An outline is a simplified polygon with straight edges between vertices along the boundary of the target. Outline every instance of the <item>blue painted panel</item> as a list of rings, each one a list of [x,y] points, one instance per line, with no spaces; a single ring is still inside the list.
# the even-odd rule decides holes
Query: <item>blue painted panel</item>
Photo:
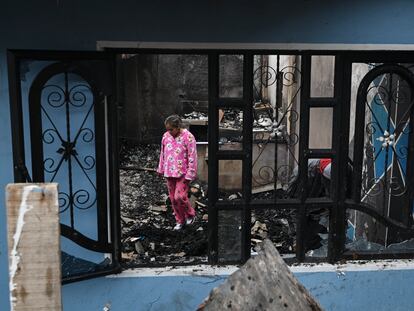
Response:
[[[110,310],[159,310],[180,311],[195,310],[208,294],[212,288],[221,284],[225,278],[220,276],[216,278],[188,276],[165,277],[108,278],[84,281],[77,284],[68,284],[63,287],[63,303],[65,310],[73,311],[90,310],[103,310],[104,306],[110,306]],[[366,271],[337,273],[333,272],[299,273],[295,275],[327,311],[340,311],[359,310],[374,311],[391,310],[395,311],[412,310],[414,299],[411,293],[411,286],[414,281],[414,270],[395,270],[393,271]]]
[[[43,142],[45,165],[45,181],[59,182],[60,222],[71,227],[71,216],[69,202],[69,196],[70,190],[68,177],[70,169],[73,180],[74,209],[73,210],[74,228],[91,239],[97,240],[97,218],[96,187],[95,144],[93,98],[89,85],[79,76],[72,74],[68,75],[68,87],[71,104],[65,105],[65,79],[64,74],[57,74],[46,83],[41,95],[42,110],[41,114],[44,137]],[[71,164],[67,159],[63,159],[62,140],[74,142],[75,138],[77,142],[75,146],[76,158],[71,156]],[[65,113],[68,108],[68,115]]]
[[[9,301],[8,266],[6,218],[5,197],[5,188],[6,184],[12,182],[13,170],[11,151],[10,115],[8,101],[9,103],[7,76],[7,70],[5,64],[5,54],[0,51],[0,129],[1,127],[0,134],[0,310],[9,311]]]
[[[154,311],[177,310],[183,311],[190,310],[195,310],[196,308],[208,294],[211,289],[224,281],[225,277],[180,277],[152,277],[130,278],[102,278],[94,280],[83,281],[77,284],[69,284],[64,286],[62,293],[64,310],[103,310],[105,305],[110,306],[110,310],[150,310]]]
[[[414,270],[395,270],[393,271],[366,271],[337,273],[329,272],[305,273],[296,275],[300,281],[322,305],[326,311],[344,311],[355,310],[378,311],[404,311],[413,310],[414,299],[411,293],[412,285],[414,281]]]
[[[376,43],[413,44],[414,20],[411,16],[414,11],[414,2],[405,0],[389,1],[312,1],[304,0],[282,1],[262,1],[259,5],[252,1],[173,1],[126,1],[121,4],[117,1],[113,0],[98,3],[78,0],[66,1],[34,1],[18,0],[2,4],[0,13],[0,189],[12,180],[12,166],[7,74],[5,56],[5,48],[46,49],[95,50],[97,40],[111,40],[187,42],[318,43]],[[0,296],[1,310],[7,310],[8,293],[7,268],[6,225],[4,203],[4,191],[0,191],[0,240]],[[379,292],[377,297],[381,298],[378,304],[390,295]],[[392,279],[381,284],[398,284],[399,280]],[[410,303],[409,299],[399,299],[398,305],[406,303]],[[70,310],[70,305],[66,304],[66,310]],[[100,286],[99,282],[89,284]],[[397,310],[395,303],[391,309]],[[390,307],[386,303],[381,306]],[[126,299],[132,298],[124,295]]]
[[[97,209],[95,192],[96,180],[96,168],[90,158],[95,159],[94,121],[93,96],[87,83],[80,77],[70,73],[68,77],[69,82],[68,87],[71,99],[74,104],[69,106],[70,130],[71,140],[82,128],[91,130],[80,131],[77,147],[78,158],[83,166],[90,169],[83,171],[72,157],[73,166],[74,193],[79,192],[75,195],[74,224],[76,229],[83,234],[92,239],[97,239]],[[68,174],[68,161],[63,161],[56,175],[54,171],[63,156],[56,151],[62,147],[59,135],[64,140],[68,140],[68,136],[66,124],[66,107],[64,103],[65,96],[63,92],[64,88],[64,74],[57,74],[47,81],[41,95],[41,103],[42,107],[41,118],[44,136],[43,143],[45,166],[45,181],[59,182],[59,204],[69,203],[65,194],[69,193]],[[45,61],[24,61],[21,66],[22,80],[22,100],[25,137],[26,161],[30,173],[31,171],[31,154],[29,106],[28,100],[30,88],[40,71],[54,62]],[[61,249],[70,255],[96,263],[101,263],[105,259],[103,254],[86,250],[65,238],[61,238]],[[60,219],[62,223],[70,226],[70,214],[67,205],[61,208]],[[80,189],[85,189],[90,195],[86,193]]]
[[[95,49],[97,40],[193,42],[314,43],[385,43],[408,44],[413,43],[412,30],[414,26],[412,15],[414,11],[414,2],[403,0],[390,1],[354,0],[347,1],[299,0],[285,1],[263,0],[259,5],[255,2],[245,0],[211,1],[193,1],[185,0],[177,2],[159,1],[137,1],[127,0],[121,4],[114,0],[102,2],[74,0],[70,1],[28,1],[21,0],[5,3],[0,11],[0,45],[4,48],[81,49]]]

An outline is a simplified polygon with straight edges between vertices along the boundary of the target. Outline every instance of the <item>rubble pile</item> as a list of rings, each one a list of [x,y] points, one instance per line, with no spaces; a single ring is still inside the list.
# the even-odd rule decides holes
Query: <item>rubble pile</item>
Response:
[[[157,264],[203,262],[207,260],[207,205],[205,201],[205,195],[204,186],[198,183],[192,183],[190,197],[197,214],[196,222],[179,233],[172,230],[175,223],[164,179],[155,172],[158,165],[159,145],[155,144],[132,146],[123,143],[121,150],[120,159],[120,188],[122,240],[122,257],[124,266],[133,266]]]
[[[295,235],[294,216],[292,211],[282,210],[257,210],[252,213],[251,221],[252,225],[251,230],[251,242],[253,249],[265,239],[270,239],[281,254],[295,253]]]
[[[200,112],[194,111],[193,112],[186,114],[184,114],[184,118],[186,119],[193,120],[208,120],[208,118],[207,113]]]
[[[121,148],[120,161],[120,188],[122,240],[122,252],[123,266],[128,267],[173,264],[182,264],[207,262],[208,232],[207,185],[197,181],[190,183],[189,198],[196,210],[197,216],[194,224],[186,227],[181,231],[172,231],[175,222],[164,179],[156,174],[159,154],[159,144],[152,144],[135,146],[124,143]],[[272,241],[281,253],[294,253],[294,246],[295,230],[293,225],[294,219],[290,211],[258,210],[252,213],[252,248],[266,238]],[[223,197],[228,200],[239,199],[240,193],[222,193]],[[252,199],[272,197],[273,194],[266,193],[254,194]]]
[[[242,130],[243,120],[243,113],[241,110],[237,109],[227,109],[222,112],[223,116],[220,121],[219,127],[226,128],[230,128]]]
[[[227,109],[225,110],[219,110],[219,143],[222,144],[232,142],[242,142],[243,116],[243,112],[239,109]]]

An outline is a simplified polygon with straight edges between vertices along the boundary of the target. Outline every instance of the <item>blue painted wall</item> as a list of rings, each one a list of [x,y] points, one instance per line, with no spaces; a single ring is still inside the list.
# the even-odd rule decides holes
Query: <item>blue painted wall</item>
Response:
[[[64,0],[16,0],[1,4],[0,17],[0,30],[1,46],[12,48],[94,49],[96,40],[180,41],[201,42],[294,42],[319,43],[413,43],[413,34],[414,20],[412,16],[414,9],[414,2],[407,0],[386,1],[382,0],[377,1],[367,0],[363,1],[295,0],[288,1],[274,0],[264,0],[257,2],[246,0],[210,0],[192,1],[188,0],[166,1],[154,0],[150,1],[126,0],[121,2],[113,0],[100,1]]]
[[[116,0],[96,1],[72,0],[19,0],[17,1],[3,1],[0,5],[0,188],[4,189],[5,185],[12,181],[12,162],[6,57],[6,48],[24,49],[95,50],[97,40],[209,42],[289,43],[366,43],[389,44],[414,44],[414,1],[405,0],[387,1],[330,1],[326,0],[256,1],[247,0],[159,1]],[[4,191],[0,190],[0,310],[7,310],[8,300],[6,226],[4,202]],[[79,290],[85,283],[65,287],[65,297],[72,290]],[[87,281],[91,288],[98,288],[105,285],[99,281]],[[98,291],[92,290],[90,300],[94,301]],[[161,290],[165,291],[169,288],[159,284]],[[328,289],[325,296],[332,296]],[[309,280],[306,286],[313,286]],[[410,272],[405,271],[400,274],[405,275]],[[321,292],[321,299],[326,299]]]
[[[66,311],[79,310],[102,310],[105,305],[111,306],[111,310],[117,310],[186,311],[195,310],[212,289],[225,281],[223,277],[212,278],[187,276],[161,277],[121,278],[103,278],[96,280],[85,281],[78,284],[71,284],[63,286],[63,303]],[[298,278],[327,311],[371,310],[378,311],[404,311],[413,310],[413,301],[410,299],[414,280],[414,271],[410,270],[346,272],[342,274],[332,272],[302,273],[295,274]]]

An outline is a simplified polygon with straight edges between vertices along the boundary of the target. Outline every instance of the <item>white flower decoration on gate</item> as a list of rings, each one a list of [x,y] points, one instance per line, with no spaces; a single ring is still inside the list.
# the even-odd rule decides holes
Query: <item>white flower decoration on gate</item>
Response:
[[[383,148],[387,148],[389,146],[393,146],[395,143],[395,136],[394,134],[390,134],[387,130],[385,132],[384,130],[384,135],[377,138],[378,141],[382,142],[382,146]]]

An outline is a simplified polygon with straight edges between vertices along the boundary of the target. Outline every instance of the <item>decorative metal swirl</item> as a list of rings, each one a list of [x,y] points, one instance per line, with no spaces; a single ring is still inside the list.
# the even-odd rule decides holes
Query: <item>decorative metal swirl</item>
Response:
[[[269,166],[265,165],[266,166],[262,166],[257,170],[257,174],[258,178],[256,178],[253,174],[252,178],[255,183],[259,185],[266,185],[270,183],[274,182],[274,177],[275,173],[273,168]],[[261,156],[268,146],[268,142],[269,142],[271,138],[269,136],[265,141],[264,137],[265,133],[259,133],[261,132],[255,134],[255,136],[256,140],[258,135],[261,139],[259,144],[258,142],[259,153],[254,161],[252,165],[252,170],[256,165],[259,160],[260,160]]]
[[[90,170],[94,168],[96,163],[96,162],[95,158],[89,155],[83,158],[83,161],[82,161],[78,164],[83,167],[82,168],[86,170]]]
[[[91,194],[87,191],[83,189],[81,189],[73,193],[73,205],[77,208],[81,210],[86,210],[92,207],[96,202],[96,194],[95,194],[93,199],[91,199]]]
[[[68,194],[64,192],[59,192],[58,200],[59,202],[59,213],[64,213],[70,206],[70,198]]]
[[[377,129],[378,126],[379,128],[379,124],[376,122],[370,122],[366,124],[365,129],[365,130],[368,135],[372,135],[376,133]]]
[[[67,184],[67,190],[59,192],[59,212],[63,213],[69,210],[71,214],[72,224],[72,228],[74,226],[73,219],[74,216],[73,209],[85,210],[95,206],[97,199],[96,190],[96,180],[92,180],[92,176],[96,167],[96,162],[95,155],[87,154],[83,155],[79,154],[78,145],[80,142],[89,144],[94,143],[95,138],[95,134],[94,130],[86,126],[95,106],[94,95],[90,86],[84,83],[71,83],[72,77],[74,81],[79,81],[79,77],[69,73],[65,73],[55,78],[64,77],[61,85],[51,84],[45,85],[42,89],[42,97],[41,110],[44,116],[48,121],[49,127],[42,130],[42,139],[45,144],[52,145],[56,145],[56,153],[57,157],[47,156],[43,162],[44,171],[51,175],[46,179],[53,182],[64,164],[68,171],[68,180],[60,183],[63,185]],[[73,174],[76,165],[79,168],[82,175],[87,181],[90,188],[74,190],[75,186]],[[72,108],[86,108],[78,128],[75,132],[71,122],[72,112]],[[64,127],[59,124],[55,114],[50,113],[49,108],[61,108],[61,115],[66,115]],[[76,175],[77,179],[82,177]]]
[[[394,146],[393,150],[395,155],[396,154],[397,155],[399,159],[406,159],[408,158],[409,148],[406,146],[398,146],[396,149]]]
[[[257,174],[258,178],[253,177],[253,180],[259,185],[266,185],[274,182],[275,174],[275,172],[273,168],[265,165],[260,167]]]
[[[295,133],[291,133],[291,134],[285,136],[286,142],[289,147],[296,146],[294,145],[298,144],[299,140],[299,135]]]
[[[387,190],[390,195],[398,197],[406,194],[408,190],[407,184],[406,183],[402,183],[397,179],[398,178],[394,176],[389,179],[389,183],[387,183]]]
[[[410,88],[406,85],[401,83],[396,87],[391,90],[391,95],[390,97],[392,101],[392,103],[402,105],[407,105],[411,103],[412,101],[412,94]]]
[[[299,120],[299,116],[298,112],[292,109],[288,109],[290,110],[285,110],[287,111],[283,114],[284,118],[287,114],[288,115],[288,119],[290,123],[294,123],[298,121]],[[283,121],[283,118],[282,119]]]
[[[65,95],[66,93],[64,89],[57,85],[51,84],[50,84],[43,87],[43,94],[46,95],[47,101],[46,101],[48,105],[54,108],[58,108],[63,106],[64,105],[66,101],[66,97]]]
[[[376,178],[372,178],[368,180],[364,178],[362,184],[362,193],[366,196],[370,197],[374,197],[382,193],[382,192],[384,188],[383,180],[381,179]]]
[[[55,141],[55,134],[58,139],[59,137],[57,130],[53,128],[45,130],[42,134],[42,139],[44,143],[49,144],[53,144]]]
[[[364,196],[373,198],[383,194],[384,192],[391,196],[397,197],[402,196],[406,194],[408,190],[407,184],[404,184],[398,181],[397,177],[393,176],[395,177],[385,178],[387,179],[381,178],[374,178],[367,180],[363,182],[362,193],[363,191]]]
[[[291,86],[301,80],[300,79],[301,72],[297,67],[293,66],[287,66],[279,70],[282,72],[283,76],[283,82],[282,82],[284,86]]]
[[[295,156],[295,148],[299,141],[299,136],[295,131],[296,127],[295,123],[299,121],[299,113],[293,108],[301,88],[300,83],[300,70],[294,66],[285,66],[281,69],[278,55],[277,66],[273,67],[266,64],[262,65],[258,58],[256,58],[259,64],[254,72],[254,86],[256,95],[261,103],[266,107],[263,112],[259,110],[254,114],[255,124],[262,127],[263,131],[255,131],[253,136],[254,142],[258,144],[259,151],[252,165],[256,172],[253,176],[254,183],[258,185],[265,185],[274,183],[275,187],[281,185],[285,191],[287,188],[293,172],[292,165],[287,165],[284,160],[282,164],[277,166],[278,145],[282,143],[286,148],[286,161],[292,161],[293,166],[297,166],[298,162]],[[260,166],[263,153],[270,143],[274,143],[275,155],[275,163],[274,167],[267,164]],[[261,86],[266,87],[273,86],[276,90],[276,97],[277,105],[271,107],[267,98],[262,98]],[[287,100],[282,93],[290,89],[292,95],[287,103],[279,102]],[[260,91],[257,89],[260,85]],[[267,119],[267,122],[262,122]]]
[[[367,104],[373,103],[374,104],[382,106],[389,100],[390,96],[388,90],[383,86],[371,86],[367,91]]]
[[[68,95],[69,101],[70,104],[75,107],[81,107],[85,105],[87,101],[87,96],[85,93],[85,91],[91,92],[91,88],[88,85],[84,84],[77,84],[69,89]]]
[[[254,80],[259,80],[263,86],[267,87],[273,85],[277,80],[277,73],[276,71],[273,67],[266,65],[258,67],[254,72],[253,75],[254,76]]]
[[[81,137],[83,142],[88,143],[92,142],[94,140],[95,136],[94,132],[90,129],[88,128],[81,128],[79,132],[79,136]]]
[[[43,165],[46,172],[51,173],[51,174],[56,172],[59,168],[59,163],[61,162],[57,162],[57,165],[56,162],[53,158],[48,158],[44,159]],[[52,179],[51,181],[53,181]]]

